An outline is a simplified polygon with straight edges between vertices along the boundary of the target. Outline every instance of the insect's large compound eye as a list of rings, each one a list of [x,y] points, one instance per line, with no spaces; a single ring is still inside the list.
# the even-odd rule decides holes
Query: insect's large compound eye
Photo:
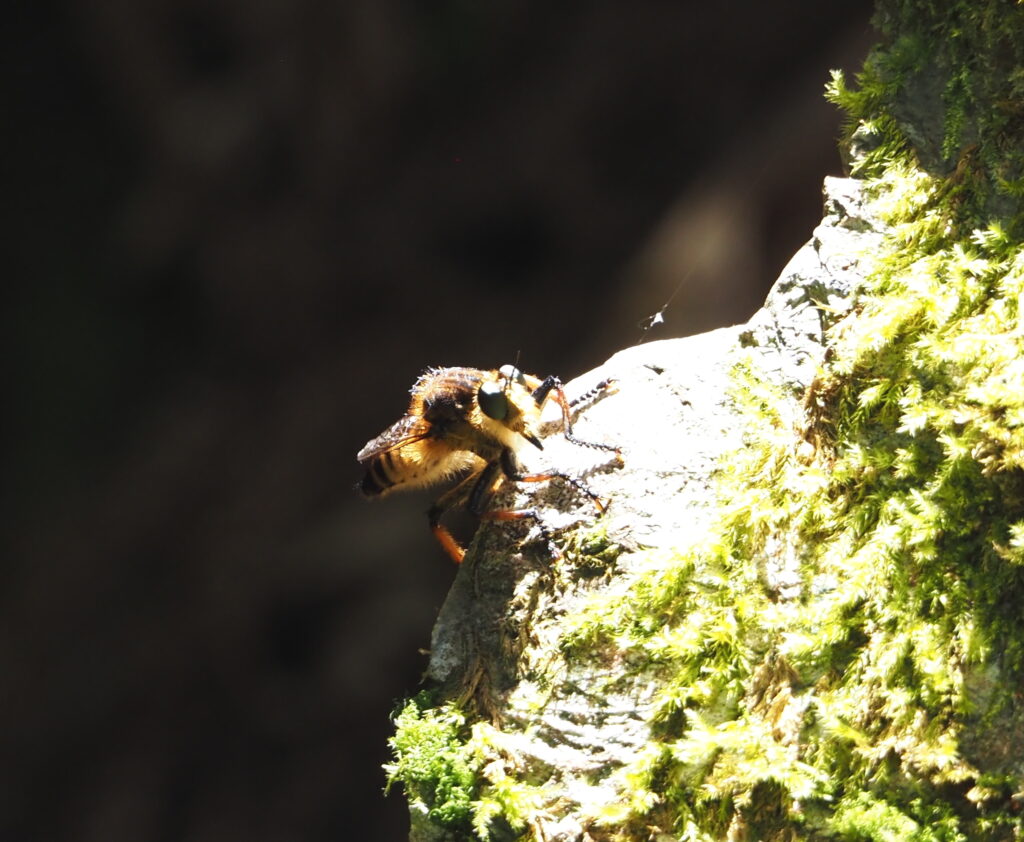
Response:
[[[499,421],[505,419],[508,412],[508,402],[503,383],[499,382],[486,382],[478,389],[478,401],[481,411],[489,417]]]

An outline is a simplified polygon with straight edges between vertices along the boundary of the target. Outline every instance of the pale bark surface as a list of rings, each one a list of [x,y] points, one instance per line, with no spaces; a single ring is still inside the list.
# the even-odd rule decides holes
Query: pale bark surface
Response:
[[[589,827],[584,815],[624,797],[613,773],[633,760],[651,736],[650,705],[664,678],[656,664],[628,662],[612,647],[597,660],[574,661],[560,652],[565,620],[598,592],[624,592],[651,561],[639,549],[688,547],[707,528],[715,513],[714,474],[722,459],[744,447],[744,422],[732,403],[730,372],[742,357],[789,396],[793,423],[802,416],[802,395],[817,372],[824,350],[824,328],[834,315],[846,311],[862,279],[862,258],[879,237],[866,213],[856,180],[827,178],[825,216],[808,243],[789,262],[760,311],[748,323],[690,337],[650,342],[619,352],[604,365],[567,384],[568,396],[580,395],[605,378],[613,378],[618,390],[582,410],[574,431],[584,439],[617,444],[622,449],[623,465],[617,466],[605,453],[574,446],[559,435],[555,411],[543,452],[531,469],[546,466],[584,476],[592,489],[612,502],[603,520],[609,539],[624,552],[602,569],[575,563],[572,551],[552,562],[535,527],[483,525],[448,595],[433,633],[429,677],[443,686],[446,696],[472,704],[505,734],[508,768],[524,781],[543,781],[550,798],[532,822],[548,842],[580,840]],[[594,509],[573,490],[551,483],[540,489],[526,487],[497,502],[501,505],[536,508],[557,536],[577,525],[596,525]],[[777,557],[763,560],[772,586],[786,586],[786,552],[779,547]],[[414,813],[413,840],[449,838]]]

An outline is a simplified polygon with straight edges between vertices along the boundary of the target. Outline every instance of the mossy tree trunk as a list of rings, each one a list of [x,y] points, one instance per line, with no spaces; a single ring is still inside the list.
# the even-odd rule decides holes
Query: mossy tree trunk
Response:
[[[561,549],[553,559],[539,530],[493,524],[480,530],[434,630],[429,687],[398,716],[391,773],[410,797],[414,839],[660,840],[695,839],[1003,840],[1024,833],[1024,622],[1024,215],[1024,7],[1009,0],[943,3],[881,2],[877,17],[883,39],[854,86],[836,76],[830,94],[850,115],[848,146],[853,179],[828,181],[826,216],[749,325],[630,349],[569,386],[572,395],[611,375],[619,391],[581,411],[578,434],[622,446],[622,466],[560,439],[554,419],[544,452],[558,469],[579,474],[613,505],[604,518],[556,483],[531,493],[509,488],[499,505],[536,508]]]

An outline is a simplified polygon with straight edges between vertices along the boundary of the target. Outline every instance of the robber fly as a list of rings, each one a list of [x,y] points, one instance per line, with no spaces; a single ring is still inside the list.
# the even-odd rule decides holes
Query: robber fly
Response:
[[[610,389],[611,381],[604,381],[571,404],[566,398],[560,380],[552,375],[542,380],[508,365],[489,371],[463,367],[435,368],[425,371],[412,387],[410,405],[402,418],[364,446],[356,457],[367,469],[359,488],[367,498],[378,498],[397,490],[424,487],[467,472],[468,476],[434,503],[428,513],[430,527],[444,549],[458,563],[466,552],[440,520],[444,512],[463,502],[474,515],[495,519],[539,518],[533,510],[487,512],[485,507],[500,478],[521,482],[561,478],[590,498],[602,513],[605,504],[579,480],[562,473],[523,474],[514,455],[524,441],[543,450],[539,432],[542,408],[550,397],[561,406],[563,434],[574,444],[614,452],[618,458],[619,450],[611,445],[582,441],[573,435],[569,409]]]

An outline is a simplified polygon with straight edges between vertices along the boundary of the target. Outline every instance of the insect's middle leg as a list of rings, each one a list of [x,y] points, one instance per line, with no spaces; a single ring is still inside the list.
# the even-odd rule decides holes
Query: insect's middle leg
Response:
[[[484,511],[489,495],[488,490],[479,485],[472,490],[468,508],[485,520],[510,521],[532,520],[536,523],[553,557],[561,557],[553,541],[551,534],[537,510],[533,508],[513,510],[500,509],[488,511]],[[500,469],[507,479],[518,482],[525,481],[539,481],[550,477],[543,475],[528,475],[521,472],[513,454],[510,450],[504,449],[498,459],[488,465],[496,470]]]
[[[526,474],[521,471],[512,452],[507,449],[502,451],[501,456],[491,465],[499,465],[506,478],[515,482],[539,482],[557,479],[565,481],[590,499],[598,510],[599,514],[603,514],[606,508],[606,503],[580,480],[562,472],[549,472],[534,474]],[[532,520],[537,526],[548,547],[553,558],[560,558],[561,554],[554,542],[552,534],[537,509],[532,508],[513,510],[501,510],[483,511],[484,500],[479,500],[477,511],[481,519],[509,521]],[[471,500],[470,509],[474,508]]]
[[[542,482],[554,479],[559,479],[570,485],[593,502],[599,513],[604,514],[607,504],[581,480],[565,473],[556,471],[550,471],[534,474],[525,474],[520,471],[510,452],[504,451],[501,458],[502,470],[507,478],[516,482]]]

